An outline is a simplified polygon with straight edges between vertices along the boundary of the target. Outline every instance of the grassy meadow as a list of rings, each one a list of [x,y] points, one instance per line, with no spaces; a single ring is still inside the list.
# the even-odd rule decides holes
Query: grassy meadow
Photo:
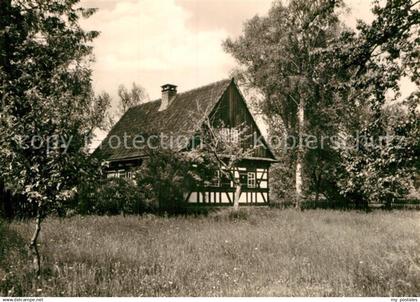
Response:
[[[292,210],[266,209],[245,209],[235,218],[226,211],[211,214],[207,217],[159,217],[151,215],[135,216],[48,218],[43,225],[41,244],[44,271],[41,279],[35,279],[29,268],[26,246],[33,228],[32,222],[14,222],[3,225],[0,236],[0,295],[25,296],[275,296],[418,296],[420,292],[420,212],[408,211],[375,211],[370,213],[323,210],[308,210],[303,212]]]

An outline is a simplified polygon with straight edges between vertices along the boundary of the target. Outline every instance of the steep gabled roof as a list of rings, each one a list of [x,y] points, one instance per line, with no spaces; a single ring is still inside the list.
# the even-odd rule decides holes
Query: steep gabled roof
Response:
[[[197,121],[202,119],[200,111],[196,110],[197,107],[206,112],[210,112],[220,99],[233,80],[228,79],[216,82],[192,90],[177,94],[175,99],[171,102],[167,109],[163,111],[159,111],[161,99],[149,102],[133,107],[128,110],[111,130],[108,135],[101,144],[95,151],[96,154],[100,154],[109,161],[116,161],[131,158],[140,157],[145,155],[145,151],[141,149],[131,147],[127,148],[122,144],[117,148],[116,149],[117,141],[111,142],[113,137],[119,137],[122,143],[124,137],[133,138],[140,134],[144,137],[163,133],[167,135],[186,135],[194,130],[197,125]]]

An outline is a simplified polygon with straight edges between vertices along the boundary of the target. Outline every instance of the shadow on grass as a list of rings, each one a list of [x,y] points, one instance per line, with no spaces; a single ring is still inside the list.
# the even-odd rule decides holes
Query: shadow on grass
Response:
[[[18,295],[23,296],[23,288],[20,276],[22,272],[21,264],[25,259],[27,250],[25,244],[25,240],[15,231],[10,229],[7,223],[0,220],[0,296],[7,296]]]
[[[42,278],[38,278],[32,268],[30,258],[28,255],[28,242],[5,222],[0,220],[0,296],[24,296],[33,295],[37,288],[41,287],[42,282]],[[43,278],[50,277],[53,273],[51,269],[43,266],[41,274]],[[28,289],[34,289],[34,292],[28,292]]]
[[[10,251],[16,256],[25,256],[26,248],[26,243],[24,239],[15,231],[10,229],[6,223],[6,222],[0,220],[0,239],[1,237],[0,246],[0,268],[5,269],[5,266],[7,266],[7,262]]]

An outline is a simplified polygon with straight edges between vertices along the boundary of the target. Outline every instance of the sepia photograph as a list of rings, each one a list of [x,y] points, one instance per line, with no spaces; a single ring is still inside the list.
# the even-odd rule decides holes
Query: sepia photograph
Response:
[[[37,302],[117,299],[121,301],[173,299],[177,301],[217,299],[290,301],[356,301],[417,302],[420,296],[420,0],[0,0],[0,302]]]

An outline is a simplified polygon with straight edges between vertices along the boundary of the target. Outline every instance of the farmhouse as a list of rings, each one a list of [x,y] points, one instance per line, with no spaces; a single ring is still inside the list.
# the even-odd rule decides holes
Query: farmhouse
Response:
[[[234,130],[240,125],[245,125],[247,129],[249,140],[239,140],[246,147],[252,146],[254,139],[250,136],[261,137],[261,132],[247,106],[244,98],[233,79],[227,79],[181,93],[177,93],[177,86],[168,84],[162,86],[162,95],[160,99],[142,104],[131,108],[127,111],[113,128],[95,152],[102,155],[109,164],[106,172],[108,177],[120,177],[129,178],[133,177],[134,172],[148,157],[146,149],[134,147],[133,138],[141,135],[143,139],[153,136],[179,137],[183,136],[192,139],[194,133],[201,124],[196,122],[204,119],[203,113],[210,115],[215,127],[224,127],[219,131],[224,131],[234,137]],[[240,205],[265,205],[269,203],[269,166],[275,161],[275,157],[264,139],[260,139],[264,143],[252,148],[251,155],[241,160],[234,172],[236,178],[240,180],[242,191],[239,201]],[[197,186],[197,189],[185,195],[185,202],[194,204],[217,205],[228,205],[233,203],[234,190],[233,183],[219,175],[216,180],[209,184]],[[236,143],[234,138],[231,143]]]

